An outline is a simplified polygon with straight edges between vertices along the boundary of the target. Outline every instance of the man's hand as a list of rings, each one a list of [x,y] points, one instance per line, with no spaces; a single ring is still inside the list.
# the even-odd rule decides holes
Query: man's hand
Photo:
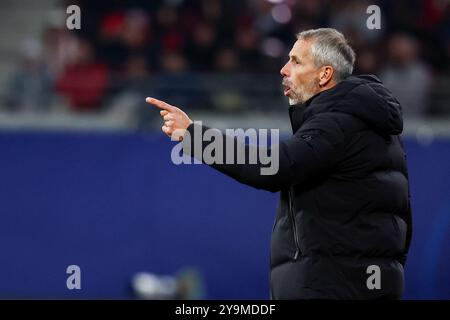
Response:
[[[165,120],[164,124],[162,127],[162,131],[167,135],[174,138],[174,139],[179,141],[183,139],[184,134],[186,130],[193,122],[187,115],[187,114],[180,109],[165,102],[151,97],[147,97],[146,102],[155,106],[159,108],[161,117]]]

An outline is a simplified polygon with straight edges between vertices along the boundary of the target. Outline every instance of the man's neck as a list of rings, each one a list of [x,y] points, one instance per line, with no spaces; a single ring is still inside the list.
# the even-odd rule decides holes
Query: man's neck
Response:
[[[323,86],[320,87],[318,93],[328,90],[336,86],[337,84],[335,80],[330,80],[328,83]]]

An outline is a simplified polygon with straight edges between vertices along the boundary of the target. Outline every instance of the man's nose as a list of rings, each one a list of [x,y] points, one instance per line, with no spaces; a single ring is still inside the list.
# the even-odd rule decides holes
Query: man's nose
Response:
[[[280,74],[284,77],[289,75],[288,72],[287,64],[289,63],[287,63],[281,68],[280,73]]]

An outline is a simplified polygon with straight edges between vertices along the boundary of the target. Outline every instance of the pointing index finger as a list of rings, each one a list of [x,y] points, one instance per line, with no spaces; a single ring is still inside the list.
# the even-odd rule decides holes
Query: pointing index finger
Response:
[[[159,108],[170,112],[174,111],[174,106],[171,105],[165,102],[151,97],[147,97],[146,100],[147,103],[154,105]]]

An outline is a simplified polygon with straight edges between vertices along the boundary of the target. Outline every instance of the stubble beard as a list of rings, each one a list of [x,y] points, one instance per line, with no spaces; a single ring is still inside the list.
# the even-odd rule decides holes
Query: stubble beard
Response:
[[[311,81],[305,85],[301,86],[296,86],[292,84],[292,83],[288,81],[286,82],[289,86],[291,90],[291,92],[289,96],[288,95],[289,105],[294,105],[301,104],[305,102],[315,95],[318,91],[318,81],[313,80]],[[284,80],[283,83],[285,83]]]

